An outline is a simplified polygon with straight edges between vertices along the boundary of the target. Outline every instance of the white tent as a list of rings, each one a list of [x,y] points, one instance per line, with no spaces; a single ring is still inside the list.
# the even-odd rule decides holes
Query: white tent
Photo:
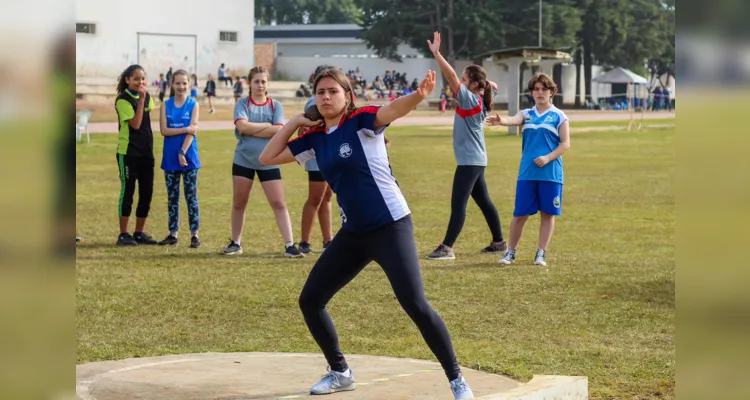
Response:
[[[645,78],[627,69],[621,67],[617,67],[591,80],[601,84],[627,84],[627,90],[626,99],[632,99],[638,96],[643,102],[643,97],[648,97],[648,92],[647,88],[643,94],[643,90],[635,90],[639,87],[644,88],[650,85],[649,81]],[[634,126],[639,130],[642,128],[643,114],[645,107],[641,106],[641,122],[636,124],[633,116],[634,106],[631,101],[628,101],[628,109],[630,112],[630,123],[627,130],[631,130]],[[633,85],[633,91],[631,92],[630,85]]]
[[[645,78],[640,76],[629,70],[621,67],[617,67],[593,79],[593,81],[601,83],[616,84],[620,83],[625,84],[629,83],[632,84],[641,84],[648,85],[649,81]]]

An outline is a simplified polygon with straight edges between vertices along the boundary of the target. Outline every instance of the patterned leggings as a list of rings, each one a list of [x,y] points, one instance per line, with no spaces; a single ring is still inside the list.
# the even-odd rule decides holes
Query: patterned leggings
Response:
[[[176,233],[179,228],[179,220],[180,206],[179,202],[180,194],[180,177],[183,176],[184,184],[185,196],[188,207],[188,212],[190,229],[192,234],[197,234],[200,223],[200,214],[197,193],[198,169],[193,170],[179,171],[164,171],[168,197],[168,210],[169,232]]]

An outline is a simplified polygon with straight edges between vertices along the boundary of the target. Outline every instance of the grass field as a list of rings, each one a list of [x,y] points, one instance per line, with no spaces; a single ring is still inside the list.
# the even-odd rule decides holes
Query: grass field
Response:
[[[520,259],[511,267],[499,267],[497,257],[478,254],[491,238],[478,208],[470,203],[466,225],[456,245],[457,261],[422,261],[427,297],[447,323],[461,364],[527,381],[534,374],[589,376],[591,399],[630,399],[675,398],[675,128],[660,128],[635,133],[587,132],[573,135],[571,151],[565,156],[564,210],[550,248],[548,269],[532,266],[539,218],[531,218],[519,249]],[[244,235],[245,255],[233,259],[217,254],[228,243],[231,190],[230,171],[235,141],[231,132],[206,132],[198,136],[203,167],[199,182],[203,248],[188,249],[184,230],[180,247],[114,248],[117,232],[116,206],[119,192],[115,159],[116,135],[93,135],[91,144],[77,146],[77,230],[88,242],[77,248],[77,363],[177,353],[252,351],[318,352],[297,307],[297,296],[317,255],[300,260],[283,259],[281,239],[259,185],[252,191]],[[451,181],[454,168],[450,129],[390,128],[392,167],[413,212],[417,244],[422,257],[441,241],[448,222]],[[398,305],[382,272],[374,263],[333,299],[328,308],[337,324],[344,352],[434,359],[412,323]],[[490,161],[486,177],[506,234],[512,211],[521,138],[488,132],[487,143]],[[290,164],[282,169],[296,236],[307,189],[305,169]],[[163,177],[158,169],[151,217],[147,229],[159,240],[166,234],[166,196]],[[186,230],[187,214],[183,203],[181,223]],[[318,230],[313,237],[315,249],[321,245]],[[157,167],[160,159],[161,140],[157,139]]]

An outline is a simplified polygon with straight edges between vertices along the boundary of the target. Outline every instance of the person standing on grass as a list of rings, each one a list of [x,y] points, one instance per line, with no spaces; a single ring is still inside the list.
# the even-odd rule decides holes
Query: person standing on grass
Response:
[[[139,244],[152,245],[157,243],[144,229],[150,209],[153,191],[155,160],[153,150],[153,133],[151,127],[150,113],[155,107],[154,101],[148,92],[145,71],[140,65],[131,65],[125,69],[119,78],[115,106],[119,123],[117,157],[121,187],[118,206],[120,233],[116,245],[135,245]],[[132,237],[128,232],[128,225],[136,183],[138,183],[139,197],[136,212],[136,227]]]
[[[310,242],[311,234],[315,220],[316,214],[320,224],[323,242],[322,245],[322,250],[326,249],[333,237],[332,226],[332,210],[331,201],[333,192],[330,187],[326,182],[321,173],[315,159],[310,159],[305,164],[305,169],[308,174],[308,197],[303,207],[301,226],[301,240],[299,244],[299,249],[303,254],[308,254],[312,253],[312,248]],[[320,112],[317,108],[315,101],[315,96],[311,96],[306,104],[304,109],[307,116],[314,120],[322,118]],[[324,70],[335,68],[329,65],[319,65],[312,75],[315,77]],[[305,128],[301,127],[298,131],[298,135],[302,135]]]
[[[158,244],[163,245],[174,245],[178,244],[180,185],[181,177],[184,183],[185,196],[187,203],[191,235],[190,248],[197,248],[201,245],[198,235],[200,215],[197,191],[198,170],[201,166],[198,153],[196,134],[199,117],[199,105],[195,100],[187,96],[188,86],[188,73],[183,70],[176,70],[172,77],[170,98],[160,107],[160,131],[164,139],[163,154],[161,167],[164,171],[166,185],[168,197],[168,223],[169,235]]]
[[[160,74],[159,77],[159,89],[158,93],[159,103],[163,103],[168,87],[168,81],[165,79],[164,74]]]
[[[565,113],[552,105],[552,99],[557,91],[557,85],[547,74],[536,73],[529,82],[528,87],[534,98],[535,104],[533,108],[524,110],[512,117],[502,117],[497,115],[486,120],[491,125],[522,126],[522,153],[516,190],[514,217],[511,223],[509,249],[499,263],[509,265],[516,260],[516,250],[529,216],[540,212],[541,218],[538,247],[533,264],[547,266],[546,256],[547,248],[551,240],[555,224],[555,217],[561,215],[562,205],[563,173],[562,155],[570,148],[569,121]]]
[[[233,91],[234,96],[235,104],[241,99],[243,92],[243,85],[241,80],[240,77],[236,77],[236,81],[234,82]]]
[[[283,183],[279,166],[266,166],[257,159],[268,143],[277,133],[284,123],[284,111],[280,102],[267,97],[267,90],[269,83],[269,73],[266,68],[258,66],[251,69],[248,75],[250,83],[250,95],[240,100],[235,107],[235,135],[238,141],[232,168],[233,190],[233,198],[231,216],[231,224],[232,236],[229,244],[222,252],[226,255],[242,255],[241,238],[244,225],[245,212],[256,173],[268,201],[274,213],[276,222],[284,241],[284,256],[292,258],[304,257],[294,243],[291,222],[285,199]]]
[[[446,234],[441,244],[432,252],[427,255],[428,259],[442,260],[455,259],[453,247],[465,223],[468,198],[472,197],[482,212],[492,235],[492,240],[489,245],[481,250],[482,253],[501,254],[507,250],[507,244],[503,239],[501,224],[498,212],[489,195],[484,175],[487,163],[487,156],[484,137],[484,120],[493,107],[493,98],[497,92],[497,87],[494,82],[488,81],[486,71],[479,65],[470,65],[464,70],[460,79],[456,73],[440,53],[440,34],[435,31],[433,43],[428,40],[428,44],[452,90],[456,95],[457,105],[454,119],[453,136],[454,153],[457,164],[453,182],[451,205],[451,214]]]
[[[216,95],[216,83],[212,75],[209,73],[204,92],[208,98],[209,108],[209,114],[214,113],[213,99]]]
[[[197,75],[192,73],[191,78],[191,90],[190,95],[192,99],[197,101],[198,99],[198,88],[199,88]]]
[[[417,326],[430,349],[442,365],[455,399],[473,398],[472,392],[462,375],[445,323],[428,303],[424,293],[410,211],[391,170],[383,133],[388,125],[409,113],[435,89],[435,72],[429,71],[416,92],[399,98],[383,107],[373,106],[355,108],[350,80],[338,69],[323,70],[315,79],[314,92],[322,120],[311,121],[302,114],[291,119],[270,141],[259,158],[264,165],[280,165],[296,161],[300,164],[316,157],[320,171],[337,196],[343,226],[314,265],[302,290],[299,302],[306,324],[329,364],[330,372],[311,388],[310,394],[325,394],[356,389],[355,378],[339,346],[338,335],[325,306],[331,298],[372,261],[377,262],[385,272],[402,307]],[[291,136],[301,127],[313,128],[290,142]]]

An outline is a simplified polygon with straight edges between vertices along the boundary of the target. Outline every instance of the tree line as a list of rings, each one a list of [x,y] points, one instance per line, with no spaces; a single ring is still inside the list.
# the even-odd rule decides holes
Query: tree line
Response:
[[[539,2],[525,0],[364,0],[255,0],[256,25],[283,24],[308,24],[354,23],[362,27],[361,39],[380,56],[398,62],[401,58],[397,51],[399,44],[407,44],[428,56],[432,56],[425,42],[435,30],[441,32],[444,45],[442,52],[452,64],[457,59],[475,59],[477,55],[500,49],[538,45],[539,23]],[[637,73],[657,78],[675,76],[675,0],[542,0],[542,46],[570,52],[577,66],[583,66],[584,74],[577,73],[577,82],[583,79],[587,97],[591,92],[592,66],[625,67]],[[581,96],[575,96],[578,104]]]

